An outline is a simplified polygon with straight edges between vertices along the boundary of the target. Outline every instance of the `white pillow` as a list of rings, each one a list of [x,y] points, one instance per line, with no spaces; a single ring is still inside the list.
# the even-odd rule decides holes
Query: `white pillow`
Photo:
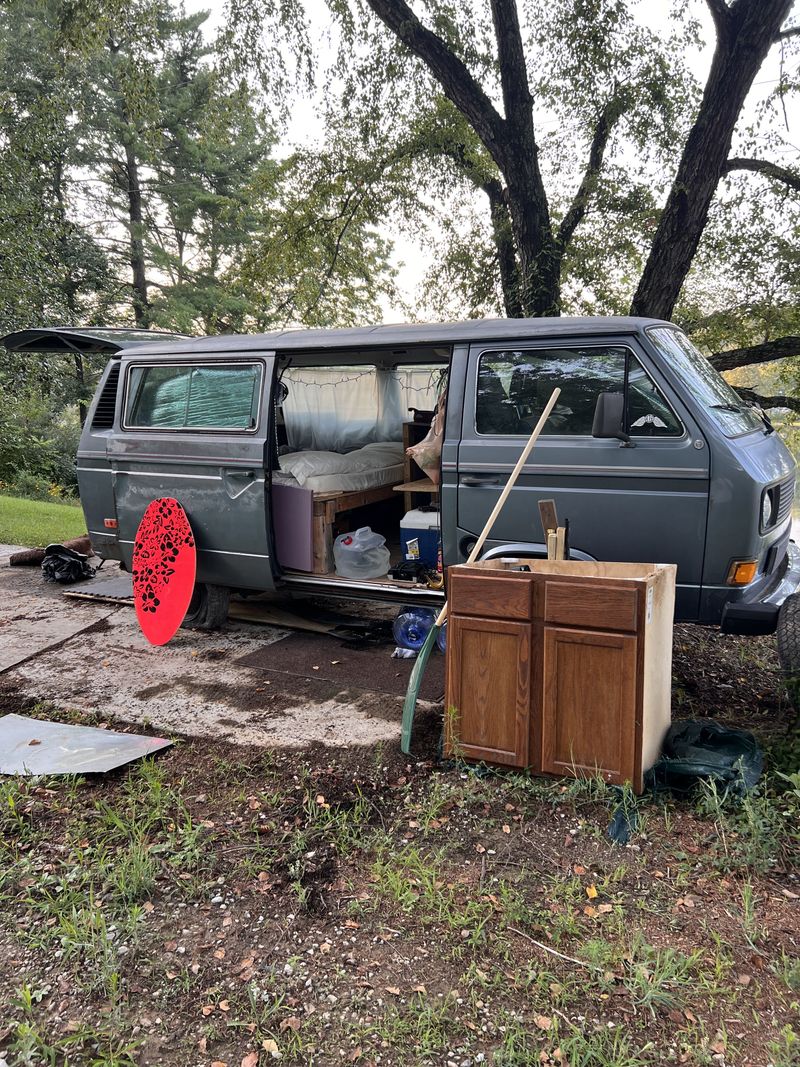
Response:
[[[324,451],[305,450],[285,455],[279,457],[280,468],[294,477],[300,485],[304,485],[309,478],[327,475],[359,473],[375,470],[394,465],[402,461],[402,444],[394,442],[377,442],[363,447],[346,454]]]

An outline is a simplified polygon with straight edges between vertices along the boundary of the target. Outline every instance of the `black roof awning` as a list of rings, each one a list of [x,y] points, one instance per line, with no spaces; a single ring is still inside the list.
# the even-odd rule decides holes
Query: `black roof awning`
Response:
[[[117,328],[48,327],[27,329],[10,333],[0,339],[0,343],[9,351],[28,353],[39,352],[78,352],[86,354],[100,353],[113,354],[124,348],[137,344],[189,339],[186,335],[152,330]]]

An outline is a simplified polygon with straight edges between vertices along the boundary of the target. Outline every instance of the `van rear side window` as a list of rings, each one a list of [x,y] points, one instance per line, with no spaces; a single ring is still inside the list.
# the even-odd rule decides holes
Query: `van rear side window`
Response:
[[[211,430],[248,431],[257,427],[261,384],[261,364],[177,366],[173,364],[157,366],[133,366],[129,372],[125,424],[126,428],[153,428],[171,430]]]

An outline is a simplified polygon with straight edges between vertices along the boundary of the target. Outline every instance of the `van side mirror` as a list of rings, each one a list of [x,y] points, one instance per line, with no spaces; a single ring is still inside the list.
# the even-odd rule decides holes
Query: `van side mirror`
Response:
[[[625,396],[623,392],[603,392],[598,395],[593,419],[592,434],[593,438],[610,438],[620,440],[623,445],[631,446],[630,436],[624,431]]]

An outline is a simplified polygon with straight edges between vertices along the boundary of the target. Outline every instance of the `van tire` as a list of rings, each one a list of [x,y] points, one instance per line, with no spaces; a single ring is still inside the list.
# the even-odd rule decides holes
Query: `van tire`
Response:
[[[216,630],[223,627],[228,618],[230,591],[229,587],[213,585],[205,583],[197,583],[187,613],[181,625],[184,628],[200,630]]]
[[[800,593],[794,593],[787,597],[779,609],[776,634],[778,657],[782,670],[789,700],[795,709],[800,710]]]

